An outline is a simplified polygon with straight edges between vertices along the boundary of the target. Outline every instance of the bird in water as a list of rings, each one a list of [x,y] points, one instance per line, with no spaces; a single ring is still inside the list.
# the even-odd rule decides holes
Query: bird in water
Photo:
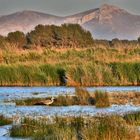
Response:
[[[44,102],[44,104],[49,105],[53,103],[54,101],[54,97],[50,98],[52,99],[46,99]]]
[[[35,105],[51,105],[54,101],[55,98],[53,97],[50,99],[48,98],[44,100],[34,104]]]

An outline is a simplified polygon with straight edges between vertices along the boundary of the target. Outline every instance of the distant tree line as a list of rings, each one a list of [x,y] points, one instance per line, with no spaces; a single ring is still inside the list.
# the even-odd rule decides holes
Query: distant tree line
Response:
[[[140,45],[140,38],[139,36],[138,40],[120,40],[117,38],[110,40],[112,41],[106,40],[94,40],[95,47],[96,46],[101,46],[102,45],[103,46],[115,48],[122,47],[120,48],[134,47],[139,47]]]
[[[30,32],[26,34],[25,34],[22,32],[18,31],[14,32],[10,32],[6,37],[2,36],[0,36],[0,48],[3,49],[12,48],[12,47],[20,49],[29,49],[35,46],[44,47],[55,47],[72,48],[83,47],[96,46],[101,45],[109,47],[118,47],[139,46],[140,44],[140,37],[136,40],[128,41],[130,40],[120,40],[116,38],[111,41],[105,40],[94,40],[90,32],[85,30],[78,24],[64,24],[60,26],[50,25],[39,25],[35,27],[35,29]]]
[[[6,48],[4,47],[9,46],[19,48],[29,48],[33,46],[48,47],[85,47],[90,46],[93,44],[93,40],[92,36],[90,32],[83,29],[80,25],[76,24],[64,24],[60,26],[50,25],[40,25],[36,26],[34,30],[26,34],[25,34],[22,32],[18,31],[9,33],[7,36],[7,37],[0,36],[0,47],[2,48]]]

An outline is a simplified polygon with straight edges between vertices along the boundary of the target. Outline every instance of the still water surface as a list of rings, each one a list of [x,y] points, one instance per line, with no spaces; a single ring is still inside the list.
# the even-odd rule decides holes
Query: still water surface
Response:
[[[73,95],[73,94],[75,90],[75,88],[73,87],[60,87],[52,86],[48,87],[50,86],[43,87],[39,86],[41,87],[0,87],[0,99],[9,99],[18,98],[35,97],[42,97],[53,96],[57,96],[61,94],[63,95],[66,94]],[[140,91],[140,86],[107,86],[105,87],[86,87],[87,90],[91,92],[92,92],[96,90],[102,90],[111,92],[116,91]],[[32,94],[34,93],[42,93],[40,94]]]
[[[25,115],[34,116],[49,116],[58,115],[62,116],[79,115],[89,115],[93,116],[101,113],[106,114],[106,113],[110,114],[115,113],[122,114],[127,112],[136,111],[140,110],[140,106],[136,106],[128,104],[126,105],[112,105],[111,107],[105,108],[100,109],[93,106],[68,106],[64,107],[64,106],[59,107],[43,106],[17,106],[13,103],[10,101],[18,98],[19,99],[30,97],[36,97],[34,98],[40,97],[57,96],[60,94],[65,95],[63,94],[74,95],[75,88],[73,87],[58,87],[52,86],[54,87],[0,87],[0,114],[9,115],[7,116],[19,114],[19,116],[27,116]],[[96,90],[104,90],[112,93],[113,95],[113,91],[121,91],[125,94],[124,90],[125,91],[140,91],[140,87],[134,86],[128,87],[130,86],[121,86],[117,87],[113,86],[115,87],[87,87],[87,91],[88,89],[91,93],[92,92]],[[4,100],[8,100],[10,102],[8,103],[4,103]],[[40,94],[35,94],[38,93]]]

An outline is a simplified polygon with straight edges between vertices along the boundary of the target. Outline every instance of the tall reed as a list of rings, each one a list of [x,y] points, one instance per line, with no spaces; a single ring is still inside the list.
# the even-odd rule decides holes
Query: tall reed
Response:
[[[96,91],[94,92],[95,96],[95,103],[96,101],[95,106],[98,107],[109,107],[110,106],[109,97],[108,93],[103,91]]]
[[[70,117],[64,118],[56,117],[53,123],[49,123],[44,120],[35,120],[29,119],[27,118],[23,120],[21,125],[19,126],[13,126],[11,130],[11,136],[14,137],[26,137],[26,138],[30,137],[34,140],[43,140],[47,139],[52,140],[52,139],[63,140],[77,140],[81,139],[94,140],[112,140],[113,137],[113,140],[135,140],[139,139],[139,137],[138,133],[134,127],[128,125],[123,118],[122,118],[118,116],[105,116],[107,117],[90,118],[74,117]]]

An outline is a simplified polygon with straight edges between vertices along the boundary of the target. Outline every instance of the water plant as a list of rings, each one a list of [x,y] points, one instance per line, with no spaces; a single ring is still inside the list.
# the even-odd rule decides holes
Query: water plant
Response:
[[[7,118],[2,115],[0,115],[0,126],[7,125],[7,124],[11,124],[12,123],[12,119]]]
[[[95,100],[94,99],[90,94],[85,88],[77,87],[75,89],[75,94],[74,96],[66,95],[60,95],[57,97],[55,97],[55,99],[53,103],[52,102],[51,106],[61,106],[76,105],[89,105],[89,104],[93,105],[95,104]],[[17,106],[18,105],[37,105],[41,102],[43,103],[48,98],[28,98],[24,99],[20,100],[21,99],[15,100]],[[35,93],[35,95],[37,94],[39,93]]]
[[[39,120],[34,120],[30,118],[25,118],[20,126],[13,126],[10,132],[11,136],[14,137],[30,137],[34,140],[39,140],[37,139],[43,140],[47,139],[52,140],[52,139],[63,140],[70,140],[68,139],[77,140],[81,139],[94,140],[111,140],[113,137],[113,140],[119,140],[117,139],[124,140],[137,140],[139,137],[137,130],[133,127],[128,125],[122,117],[116,116],[104,116],[100,117],[91,117],[87,118],[79,117],[66,117],[68,118],[62,117],[57,117],[55,118],[53,123],[49,123],[45,121]]]
[[[125,114],[123,117],[126,121],[126,122],[130,124],[137,125],[137,126],[140,125],[140,111],[135,111],[137,112],[133,112]]]
[[[140,55],[137,54],[136,51],[139,48],[130,48],[124,49],[123,47],[120,51],[118,48],[106,48],[105,46],[101,47],[96,47],[94,46],[90,48],[83,48],[76,49],[72,48],[62,49],[58,49],[42,48],[41,51],[33,50],[27,50],[19,52],[19,51],[12,52],[12,51],[0,51],[0,85],[3,86],[9,85],[11,86],[17,85],[21,86],[44,85],[58,85],[79,86],[86,86],[117,85],[139,85],[140,77],[140,73],[139,69],[140,63],[137,61],[140,60]],[[126,52],[132,52],[135,54],[124,53]],[[111,56],[114,58],[110,59],[110,57]],[[123,58],[122,60],[122,56],[126,56]],[[120,54],[121,58],[118,57]]]
[[[90,94],[86,89],[87,88],[77,87],[75,89],[75,94],[78,98],[78,100],[79,104],[83,105],[87,105],[91,103],[90,100],[92,98]]]
[[[98,91],[98,90],[94,92],[95,96],[95,103],[96,101],[95,106],[98,107],[109,107],[110,105],[109,96],[107,92],[103,91]]]

